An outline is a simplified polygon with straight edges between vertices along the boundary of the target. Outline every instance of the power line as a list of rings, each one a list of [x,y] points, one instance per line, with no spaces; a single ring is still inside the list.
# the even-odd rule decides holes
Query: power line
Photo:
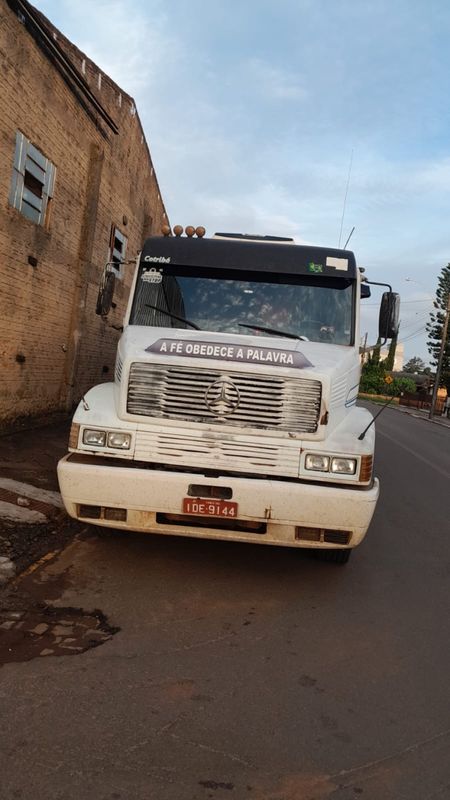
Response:
[[[419,315],[416,319],[414,319],[409,321],[405,320],[404,321],[400,321],[400,330],[403,331],[408,328],[409,328],[413,327],[417,325],[417,323],[424,322],[426,318],[426,316]]]
[[[401,343],[405,343],[411,340],[420,336],[423,336],[423,331],[421,330],[414,333],[410,334],[403,339],[399,340],[400,342]]]
[[[422,300],[411,300],[409,301],[405,300],[401,300],[401,305],[408,304],[429,303],[434,302],[434,300],[430,299],[424,299]],[[364,303],[364,304],[363,308],[368,307],[379,307],[379,303]]]
[[[416,327],[414,331],[410,331],[408,334],[408,335],[413,332],[418,332],[427,330],[425,325],[418,325],[420,326]],[[411,327],[415,327],[413,326],[408,326]]]

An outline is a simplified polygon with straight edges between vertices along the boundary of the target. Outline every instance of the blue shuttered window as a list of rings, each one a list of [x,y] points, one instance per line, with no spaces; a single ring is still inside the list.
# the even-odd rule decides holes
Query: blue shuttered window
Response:
[[[109,262],[110,268],[116,275],[119,279],[122,278],[122,264],[125,260],[127,244],[127,237],[114,225],[112,225],[111,232],[110,241]]]
[[[48,228],[50,207],[53,196],[56,171],[55,167],[19,130],[16,134],[16,142],[13,172],[9,199],[10,205],[18,209],[25,216],[33,222]]]

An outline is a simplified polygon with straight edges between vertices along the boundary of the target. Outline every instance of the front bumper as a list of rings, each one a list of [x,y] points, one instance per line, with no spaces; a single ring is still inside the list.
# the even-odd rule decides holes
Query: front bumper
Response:
[[[213,478],[187,472],[167,471],[137,467],[128,461],[119,466],[101,458],[69,453],[58,463],[58,475],[62,497],[68,514],[75,518],[118,529],[133,531],[251,542],[298,547],[337,548],[336,542],[299,539],[299,528],[349,532],[348,546],[355,547],[364,538],[374,512],[379,493],[379,486],[377,478],[370,488],[356,488],[307,482],[224,476]],[[205,518],[200,528],[182,515],[183,498],[187,497],[190,483],[229,488],[233,501],[238,503],[238,518],[242,523],[259,522],[264,524],[264,533],[220,528],[220,518],[214,518],[210,527],[203,527],[211,518]],[[112,509],[127,509],[127,520],[121,522],[103,518],[91,519],[80,514],[81,505]],[[165,515],[178,515],[177,523],[172,524],[160,519]]]

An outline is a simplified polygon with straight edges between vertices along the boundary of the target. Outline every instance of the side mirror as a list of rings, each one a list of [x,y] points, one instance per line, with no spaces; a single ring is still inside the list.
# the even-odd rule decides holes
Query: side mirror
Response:
[[[96,310],[96,314],[106,317],[111,309],[114,294],[115,284],[115,276],[114,272],[106,270],[104,274],[101,285],[100,285],[97,299]]]
[[[382,297],[379,316],[379,337],[382,339],[391,339],[397,335],[399,327],[400,298],[399,294],[392,292],[385,292]]]
[[[371,297],[371,293],[370,286],[366,283],[361,283],[360,288],[360,298],[362,299],[366,298]]]

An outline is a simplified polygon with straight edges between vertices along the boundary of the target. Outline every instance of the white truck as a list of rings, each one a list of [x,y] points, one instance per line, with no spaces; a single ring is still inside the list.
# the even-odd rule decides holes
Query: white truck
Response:
[[[114,382],[95,386],[82,399],[73,418],[68,453],[58,464],[58,477],[65,506],[70,517],[115,529],[316,549],[324,559],[344,564],[366,533],[379,496],[379,481],[373,476],[374,428],[369,411],[356,405],[360,373],[360,297],[371,293],[351,251],[295,245],[292,240],[222,233],[204,239],[204,229],[188,229],[185,237],[177,226],[175,237],[168,233],[148,239],[138,257],[122,334],[118,346]],[[380,311],[380,335],[390,339],[398,325],[398,296],[389,291],[384,293]],[[96,311],[107,314],[112,300],[113,279],[108,273]]]

